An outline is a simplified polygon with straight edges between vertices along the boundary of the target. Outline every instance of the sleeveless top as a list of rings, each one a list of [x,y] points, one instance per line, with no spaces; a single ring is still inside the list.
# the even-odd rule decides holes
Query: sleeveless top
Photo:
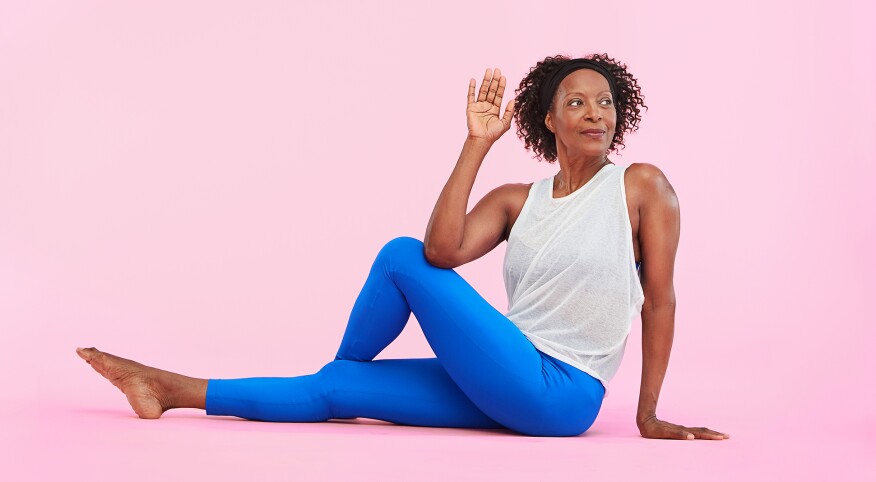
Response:
[[[582,187],[562,198],[553,198],[553,176],[534,182],[508,238],[503,268],[503,273],[508,299],[506,317],[514,323],[538,350],[581,370],[599,380],[608,393],[608,383],[619,368],[633,319],[640,314],[644,299],[632,242],[632,229],[627,207],[624,182],[625,167],[607,163]]]

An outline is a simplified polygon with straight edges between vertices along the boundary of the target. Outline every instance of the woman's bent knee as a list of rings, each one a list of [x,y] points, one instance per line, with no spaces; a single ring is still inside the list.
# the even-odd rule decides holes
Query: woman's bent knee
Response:
[[[422,240],[407,236],[401,236],[392,239],[385,244],[378,253],[377,260],[385,263],[391,260],[403,259],[407,262],[414,261],[420,261],[427,264],[424,251],[424,244]]]
[[[385,243],[380,252],[390,252],[415,250],[423,251],[424,247],[423,241],[409,236],[399,236]]]

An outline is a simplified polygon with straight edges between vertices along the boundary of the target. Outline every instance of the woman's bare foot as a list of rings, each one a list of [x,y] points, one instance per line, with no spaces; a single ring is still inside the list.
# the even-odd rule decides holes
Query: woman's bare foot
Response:
[[[176,407],[165,385],[162,381],[163,375],[161,370],[143,365],[133,361],[91,348],[76,348],[77,354],[91,365],[93,369],[102,375],[125,394],[132,408],[139,417],[145,419],[157,419],[167,410]]]

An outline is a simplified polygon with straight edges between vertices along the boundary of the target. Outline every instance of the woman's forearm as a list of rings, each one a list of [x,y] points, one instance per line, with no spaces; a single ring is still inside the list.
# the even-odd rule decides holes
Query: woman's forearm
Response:
[[[657,403],[668,365],[674,334],[675,303],[669,303],[656,306],[646,307],[641,311],[642,321],[643,362],[640,392],[636,421],[641,424],[649,418],[656,415]]]
[[[492,145],[489,141],[467,137],[456,165],[438,198],[427,226],[424,242],[426,256],[439,258],[452,255],[462,244],[469,197],[480,166]]]

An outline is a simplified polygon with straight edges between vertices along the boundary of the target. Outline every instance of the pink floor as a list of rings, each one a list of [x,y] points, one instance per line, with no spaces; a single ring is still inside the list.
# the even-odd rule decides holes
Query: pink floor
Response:
[[[399,426],[368,419],[311,424],[263,423],[228,417],[209,417],[194,408],[169,411],[160,420],[141,420],[132,413],[121,393],[98,388],[90,398],[73,397],[77,401],[47,400],[4,401],[1,408],[6,417],[2,455],[6,480],[418,480],[606,480],[786,480],[876,480],[873,461],[872,427],[852,430],[855,420],[837,418],[829,425],[800,420],[729,416],[710,417],[714,424],[732,435],[724,441],[695,440],[691,441],[650,440],[640,437],[628,415],[633,407],[607,407],[587,434],[573,438],[543,438],[519,436],[504,430],[443,429]]]

